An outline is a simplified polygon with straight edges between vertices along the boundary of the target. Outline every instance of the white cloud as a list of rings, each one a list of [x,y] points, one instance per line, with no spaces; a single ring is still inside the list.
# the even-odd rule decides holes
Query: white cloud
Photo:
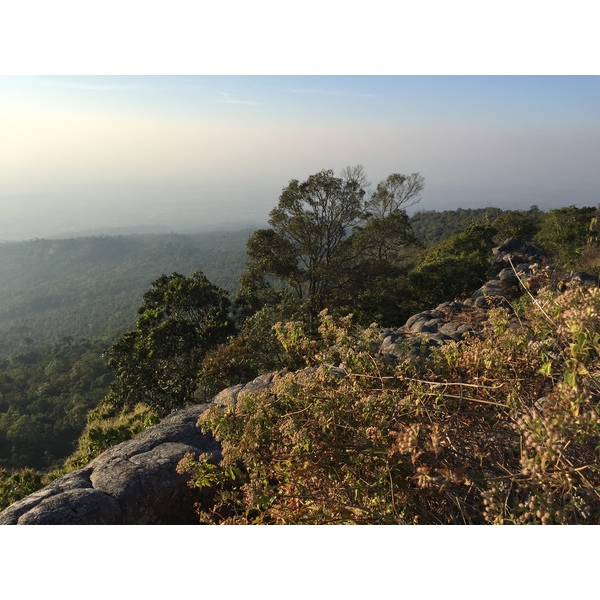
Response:
[[[297,88],[289,88],[286,90],[288,93],[299,94],[307,94],[324,95],[333,96],[356,97],[377,97],[377,94],[365,93],[343,92],[345,91],[330,90],[310,88],[299,89]]]
[[[229,104],[238,104],[251,105],[255,105],[258,103],[254,101],[244,100],[239,100],[232,98],[231,94],[227,92],[220,92],[222,98],[221,102]]]

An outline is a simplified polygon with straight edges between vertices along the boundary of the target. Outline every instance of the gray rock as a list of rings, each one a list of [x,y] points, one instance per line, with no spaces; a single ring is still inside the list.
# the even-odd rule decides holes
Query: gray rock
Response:
[[[518,285],[519,281],[517,276],[512,268],[504,268],[498,275],[498,279],[503,282],[513,285]]]
[[[213,402],[218,405],[230,405],[234,406],[237,402],[239,395],[242,391],[248,391],[253,392],[268,388],[272,385],[274,378],[278,375],[275,373],[267,373],[256,378],[252,381],[246,384],[239,384],[228,388],[222,391],[215,397]]]
[[[574,285],[582,285],[588,287],[598,287],[600,284],[600,282],[598,278],[592,275],[586,273],[580,272],[576,272],[569,280],[569,284]]]
[[[0,524],[150,524],[194,522],[191,497],[185,476],[176,473],[176,465],[186,452],[207,453],[217,462],[221,455],[220,445],[209,435],[204,435],[196,425],[199,415],[213,404],[195,406],[170,415],[157,425],[143,432],[133,439],[111,448],[97,457],[84,469],[65,475],[44,488],[14,504],[0,513]]]
[[[437,345],[452,338],[440,332],[436,332],[434,333],[427,333],[423,334],[424,338],[428,341],[428,343]]]
[[[267,373],[269,374],[262,375],[256,378],[252,381],[248,383],[243,387],[243,391],[254,392],[260,391],[267,388],[271,386],[273,382],[276,375],[275,373]]]
[[[473,294],[473,298],[476,299],[483,296],[489,297],[500,296],[506,296],[506,288],[502,281],[498,279],[494,279],[487,282]]]
[[[389,333],[386,337],[382,339],[380,346],[382,348],[388,347],[392,344],[396,343],[396,342],[401,335],[402,334],[395,332],[397,333]]]
[[[464,304],[460,302],[454,301],[447,301],[437,306],[435,310],[441,312],[446,311],[450,311],[456,313],[462,312],[464,309]]]
[[[444,315],[441,311],[437,310],[433,310],[429,311],[425,311],[412,316],[407,320],[404,326],[404,329],[411,330],[415,324],[419,321],[426,322],[435,319],[440,319],[444,317]]]
[[[427,316],[422,319],[418,320],[414,322],[410,328],[411,333],[436,333],[438,329],[440,322],[438,319],[427,319]]]
[[[62,525],[66,524],[79,525],[96,524],[109,525],[122,523],[121,509],[119,503],[111,496],[90,488],[68,490],[58,495],[49,497],[26,512],[18,519],[17,524],[24,525],[30,524],[49,525],[55,524]]]
[[[219,405],[235,405],[240,391],[244,388],[244,384],[237,384],[239,385],[232,386],[223,390],[215,397],[214,402]]]
[[[174,509],[178,513],[186,508],[182,505],[182,496],[185,496],[187,476],[176,474],[176,465],[187,452],[198,453],[200,449],[194,446],[172,442],[165,442],[146,452],[135,454],[128,459],[115,456],[105,461],[99,461],[90,477],[94,489],[115,499],[121,508],[122,522],[130,524],[155,524],[172,522]]]
[[[548,258],[548,254],[544,251],[520,240],[512,238],[507,240],[500,246],[492,250],[493,256],[492,263],[497,274],[506,268],[511,268],[511,265],[525,264],[542,263]]]
[[[520,276],[525,275],[531,274],[532,270],[532,263],[520,263],[515,266],[515,270]]]
[[[470,326],[457,324],[457,323],[450,322],[441,326],[438,331],[442,334],[456,341],[460,341],[462,339],[467,335],[473,332],[473,330]]]

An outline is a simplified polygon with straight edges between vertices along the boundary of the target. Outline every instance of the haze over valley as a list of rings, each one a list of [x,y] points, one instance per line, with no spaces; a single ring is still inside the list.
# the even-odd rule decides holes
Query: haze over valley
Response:
[[[507,209],[598,204],[600,141],[600,77],[555,77],[271,76],[9,77],[0,77],[0,240],[16,240],[90,233],[201,231],[263,225],[283,188],[293,179],[301,180],[322,169],[340,170],[348,165],[363,164],[373,186],[392,172],[423,174],[427,186],[418,209],[431,210],[493,206]]]

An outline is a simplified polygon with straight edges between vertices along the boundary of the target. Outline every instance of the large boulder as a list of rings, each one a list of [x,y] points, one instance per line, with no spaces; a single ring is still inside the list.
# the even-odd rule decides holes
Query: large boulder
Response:
[[[9,507],[0,513],[0,524],[176,524],[197,523],[197,517],[193,509],[195,499],[187,485],[188,477],[177,473],[176,466],[186,453],[191,452],[195,454],[208,453],[216,463],[221,457],[221,448],[211,435],[203,435],[197,425],[198,417],[211,406],[235,405],[241,391],[255,392],[270,387],[278,375],[270,372],[246,384],[234,386],[222,391],[213,402],[199,405],[174,413],[132,439],[110,448],[92,461],[84,468],[66,475]],[[202,501],[210,502],[209,490]]]
[[[209,435],[203,435],[196,425],[199,415],[213,403],[200,405],[175,413],[133,439],[113,447],[97,457],[85,468],[68,474],[56,480],[46,487],[14,504],[0,514],[0,524],[173,524],[194,522],[193,504],[186,476],[177,474],[176,465],[187,452],[211,454],[216,462],[220,457],[220,445]]]

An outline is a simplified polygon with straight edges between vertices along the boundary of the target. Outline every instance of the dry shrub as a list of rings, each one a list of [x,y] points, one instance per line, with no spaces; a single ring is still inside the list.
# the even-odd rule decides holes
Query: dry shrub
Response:
[[[485,338],[445,344],[416,369],[408,363],[394,367],[382,364],[373,353],[376,329],[356,330],[348,319],[338,323],[327,314],[322,314],[321,347],[315,349],[296,326],[278,329],[282,341],[295,348],[311,348],[311,358],[322,366],[309,372],[287,373],[269,390],[241,396],[235,408],[209,410],[198,424],[215,435],[223,445],[223,459],[219,467],[188,456],[180,468],[191,475],[191,486],[216,488],[215,504],[198,510],[204,523],[468,523],[596,523],[600,520],[599,417],[600,290],[574,287],[561,294],[548,287],[521,305],[527,326],[514,328],[506,310],[500,308],[489,311]],[[285,331],[293,332],[293,340],[285,340]]]

